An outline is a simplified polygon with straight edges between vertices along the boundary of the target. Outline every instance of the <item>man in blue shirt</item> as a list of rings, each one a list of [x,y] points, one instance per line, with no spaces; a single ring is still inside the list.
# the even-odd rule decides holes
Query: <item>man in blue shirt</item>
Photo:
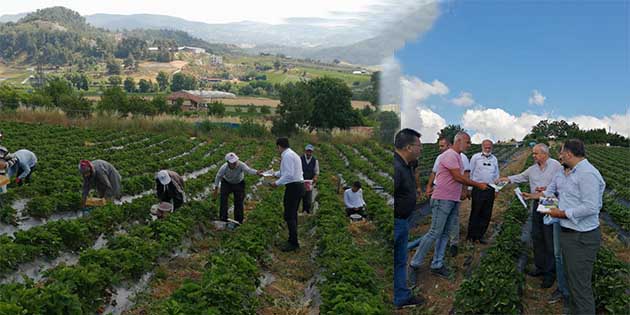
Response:
[[[566,179],[566,189],[559,191],[559,203],[558,208],[552,208],[549,214],[553,217],[559,218],[561,227],[560,240],[563,256],[564,265],[570,295],[569,306],[572,314],[595,314],[595,304],[591,282],[593,267],[601,241],[601,232],[599,228],[599,213],[602,206],[602,199],[605,187],[605,183],[600,173],[585,157],[585,147],[581,140],[572,139],[565,142],[560,153],[560,157],[563,163],[571,169]]]

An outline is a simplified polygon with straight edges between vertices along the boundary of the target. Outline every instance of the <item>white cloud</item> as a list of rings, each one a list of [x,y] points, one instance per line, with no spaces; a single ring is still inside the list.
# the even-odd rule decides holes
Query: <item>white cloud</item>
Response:
[[[630,137],[630,110],[627,110],[625,114],[616,114],[599,118],[594,116],[584,115],[569,117],[565,117],[559,116],[555,117],[547,114],[538,115],[529,113],[522,113],[518,115],[511,114],[500,108],[493,108],[489,109],[471,109],[466,111],[463,115],[461,121],[462,127],[471,132],[471,138],[474,143],[480,143],[483,139],[488,138],[492,140],[509,140],[513,138],[519,140],[531,131],[531,128],[541,120],[564,120],[570,123],[575,122],[582,129],[604,128],[626,137]]]
[[[528,101],[531,106],[533,104],[541,106],[545,104],[544,103],[546,99],[546,97],[542,95],[537,89],[533,90],[531,95],[530,96]]]
[[[420,128],[416,130],[418,130],[422,135],[421,139],[423,143],[433,143],[437,141],[437,133],[443,128],[447,125],[446,120],[438,114],[434,112],[428,108],[417,108],[420,124]]]
[[[436,123],[429,118],[438,118],[430,114],[434,112],[424,106],[422,102],[434,95],[446,95],[449,91],[448,87],[443,83],[438,80],[428,83],[416,77],[405,77],[401,79],[402,94],[401,111],[401,126],[415,129],[421,131],[426,127],[433,128]],[[424,119],[422,116],[424,113]]]
[[[471,93],[462,91],[458,97],[456,98],[451,99],[451,103],[456,104],[454,105],[466,107],[471,105],[475,103],[475,101],[473,98]]]

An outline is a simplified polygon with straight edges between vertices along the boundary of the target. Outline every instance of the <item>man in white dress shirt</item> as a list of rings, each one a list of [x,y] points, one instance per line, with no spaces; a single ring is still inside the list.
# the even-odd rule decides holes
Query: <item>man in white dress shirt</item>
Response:
[[[485,243],[484,236],[487,230],[491,218],[496,192],[491,186],[487,189],[482,191],[476,188],[472,190],[472,198],[471,209],[468,227],[467,239],[476,242]],[[493,144],[491,140],[486,139],[482,141],[482,151],[473,155],[470,161],[470,176],[473,181],[482,182],[488,184],[494,183],[499,176],[498,159],[492,154]]]
[[[304,194],[304,183],[301,158],[289,147],[288,138],[282,137],[277,139],[276,143],[277,149],[281,156],[280,171],[275,173],[275,177],[280,177],[277,181],[270,185],[275,188],[279,186],[286,186],[283,200],[284,208],[284,218],[287,223],[289,234],[288,243],[281,250],[287,252],[299,249],[297,232],[298,208],[300,200]]]

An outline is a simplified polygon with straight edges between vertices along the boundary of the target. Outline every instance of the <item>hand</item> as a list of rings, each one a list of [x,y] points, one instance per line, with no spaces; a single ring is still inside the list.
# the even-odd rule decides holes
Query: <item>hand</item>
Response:
[[[432,193],[433,188],[431,186],[427,186],[425,190],[425,195],[427,198],[431,198],[430,197]]]
[[[566,212],[558,208],[551,208],[549,214],[551,217],[560,218],[567,218],[565,213]]]
[[[23,181],[18,177],[16,177],[15,180],[15,184],[19,184],[18,185]]]
[[[543,192],[547,189],[546,188],[545,186],[538,186],[540,187],[536,187],[535,190],[537,192]]]
[[[218,194],[218,190],[216,187],[213,191],[213,198],[214,198],[216,199]]]
[[[485,183],[477,183],[476,187],[481,190],[486,190],[488,187],[489,186]]]
[[[262,176],[263,172],[262,170],[259,170],[255,173],[259,176]]]
[[[273,182],[269,185],[273,188],[277,188],[279,186],[274,182]]]
[[[498,178],[496,181],[495,179],[495,183],[504,182],[510,183],[510,181],[508,177],[502,177]]]
[[[536,199],[534,195],[536,195],[532,193],[522,192],[521,194],[525,200]]]
[[[416,191],[417,192],[417,196],[422,196],[423,194],[423,192],[421,188],[419,186]]]

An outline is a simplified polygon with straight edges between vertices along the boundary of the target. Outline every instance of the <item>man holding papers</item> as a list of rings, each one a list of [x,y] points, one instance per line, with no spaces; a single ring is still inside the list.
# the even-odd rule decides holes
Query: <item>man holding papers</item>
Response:
[[[537,211],[538,201],[534,199],[532,211],[532,229],[531,233],[533,242],[534,259],[536,270],[529,272],[529,275],[535,277],[543,276],[542,288],[548,288],[553,285],[555,268],[553,250],[553,226],[545,225],[543,221],[544,214]],[[535,164],[531,166],[523,172],[519,174],[511,176],[499,178],[498,182],[509,182],[516,183],[529,182],[531,192],[542,191],[550,184],[552,180],[558,173],[562,171],[562,165],[556,160],[549,157],[549,150],[547,145],[543,144],[537,144],[533,149],[533,157]]]

